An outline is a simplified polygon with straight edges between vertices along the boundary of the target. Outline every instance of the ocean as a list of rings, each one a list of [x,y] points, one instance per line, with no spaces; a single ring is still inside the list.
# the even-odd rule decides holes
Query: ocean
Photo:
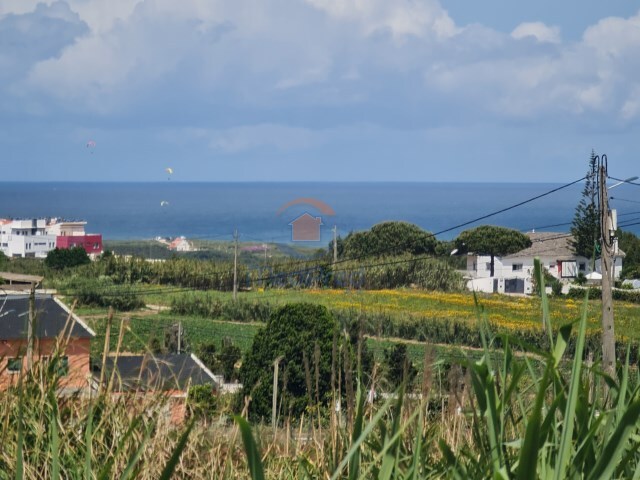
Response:
[[[334,225],[343,236],[352,231],[367,229],[377,223],[388,220],[402,220],[414,223],[431,232],[439,232],[544,193],[561,185],[557,184],[469,183],[191,183],[167,181],[153,183],[0,183],[0,218],[58,217],[87,220],[87,233],[102,233],[105,240],[140,239],[183,236],[188,238],[231,240],[236,228],[242,241],[292,243],[292,221],[306,212],[322,219],[320,242],[306,242],[311,246],[325,246],[331,239]],[[443,233],[437,238],[450,240],[465,228],[488,223],[523,230],[568,231],[576,205],[580,199],[582,185],[578,184],[466,227]],[[634,210],[633,205],[623,205],[628,211]]]

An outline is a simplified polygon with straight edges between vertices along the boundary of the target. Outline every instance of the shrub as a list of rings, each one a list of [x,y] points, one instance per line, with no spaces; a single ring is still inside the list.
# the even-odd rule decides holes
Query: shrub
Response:
[[[67,268],[71,268],[92,263],[84,248],[78,246],[73,248],[65,249],[56,248],[48,252],[45,262],[46,267],[56,270],[59,270]]]
[[[216,394],[211,385],[205,385],[195,385],[189,388],[187,399],[187,407],[190,415],[198,418],[202,417],[209,418],[215,414],[217,410],[218,401]]]
[[[73,277],[60,287],[63,292],[70,292],[80,305],[94,307],[112,307],[118,311],[129,311],[141,308],[145,305],[143,300],[136,288],[130,285],[125,285],[115,286],[110,278],[104,277],[96,279],[88,278]]]
[[[240,369],[240,379],[244,386],[243,395],[253,397],[249,413],[255,418],[267,418],[271,412],[273,365],[277,358],[282,357],[278,388],[287,403],[284,407],[286,412],[296,416],[301,414],[314,398],[319,398],[322,403],[326,403],[331,386],[330,384],[333,340],[337,330],[337,324],[333,316],[325,307],[307,303],[293,303],[281,307],[272,314],[266,326],[257,333]],[[321,353],[316,363],[314,356],[316,349]],[[314,382],[309,378],[313,371]],[[315,384],[319,388],[315,392]]]

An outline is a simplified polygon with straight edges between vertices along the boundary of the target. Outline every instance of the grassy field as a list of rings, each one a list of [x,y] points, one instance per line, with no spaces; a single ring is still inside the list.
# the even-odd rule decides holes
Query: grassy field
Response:
[[[469,293],[450,293],[403,290],[354,291],[325,289],[319,290],[275,290],[242,292],[238,295],[241,300],[282,304],[293,302],[309,302],[322,304],[332,309],[387,315],[390,319],[408,317],[423,320],[461,321],[476,324],[477,312],[473,295]],[[502,295],[480,295],[477,300],[490,323],[505,331],[519,333],[541,330],[541,307],[539,297],[518,297]],[[616,301],[614,305],[616,334],[619,340],[637,342],[640,338],[640,305]],[[550,300],[550,314],[552,325],[559,326],[578,319],[582,308],[582,301],[561,297]],[[594,333],[600,330],[601,312],[601,302],[597,299],[589,300],[587,315],[587,333]],[[145,303],[169,306],[176,297],[195,294],[188,293],[148,294]],[[207,292],[207,294],[224,301],[230,300],[230,294],[221,292]]]

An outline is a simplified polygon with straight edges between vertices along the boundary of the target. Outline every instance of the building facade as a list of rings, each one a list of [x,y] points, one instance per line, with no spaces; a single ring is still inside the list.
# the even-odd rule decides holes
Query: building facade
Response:
[[[37,295],[35,301],[35,324],[32,341],[33,346],[31,358],[32,364],[36,366],[55,361],[60,377],[59,385],[62,393],[74,393],[89,388],[91,378],[90,361],[90,342],[95,333],[78,317],[74,314],[61,302],[54,297]],[[0,312],[0,363],[0,391],[17,384],[20,374],[28,369],[28,329],[26,321],[29,315],[29,296],[24,295],[9,295],[0,297],[0,304],[3,308]]]
[[[6,256],[13,257],[26,257],[45,258],[48,252],[56,247],[56,236],[47,233],[45,219],[29,219],[25,220],[0,220],[0,249]]]
[[[486,255],[468,254],[467,263],[468,288],[476,291],[502,293],[515,293],[528,294],[533,293],[534,259],[539,258],[542,267],[550,274],[562,282],[571,282],[580,274],[587,275],[594,271],[600,273],[600,259],[596,260],[594,269],[592,260],[575,254],[571,245],[572,238],[568,233],[546,232],[537,233],[533,232],[527,234],[533,243],[530,247],[514,254],[494,258],[494,275],[491,277],[491,257]],[[618,251],[614,256],[614,278],[619,279],[622,268],[623,252]]]
[[[26,257],[45,258],[50,250],[57,248],[71,248],[77,246],[84,248],[87,253],[93,257],[101,254],[103,250],[102,235],[98,234],[86,234],[84,228],[86,221],[66,221],[54,219],[48,222],[44,219],[5,219],[0,221],[0,251],[10,257]]]

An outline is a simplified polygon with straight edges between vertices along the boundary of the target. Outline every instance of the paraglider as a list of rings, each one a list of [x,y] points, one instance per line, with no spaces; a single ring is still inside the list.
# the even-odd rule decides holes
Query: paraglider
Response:
[[[87,147],[90,151],[92,155],[94,150],[96,146],[96,142],[94,140],[90,139],[91,140],[88,140],[86,144],[86,149]]]
[[[168,201],[164,201],[164,200],[160,202],[160,206],[162,207],[170,205],[169,204],[169,202]]]
[[[171,167],[167,167],[165,170],[165,171],[169,176],[168,175],[168,180],[170,180],[171,176],[172,174],[173,176],[173,169]]]

